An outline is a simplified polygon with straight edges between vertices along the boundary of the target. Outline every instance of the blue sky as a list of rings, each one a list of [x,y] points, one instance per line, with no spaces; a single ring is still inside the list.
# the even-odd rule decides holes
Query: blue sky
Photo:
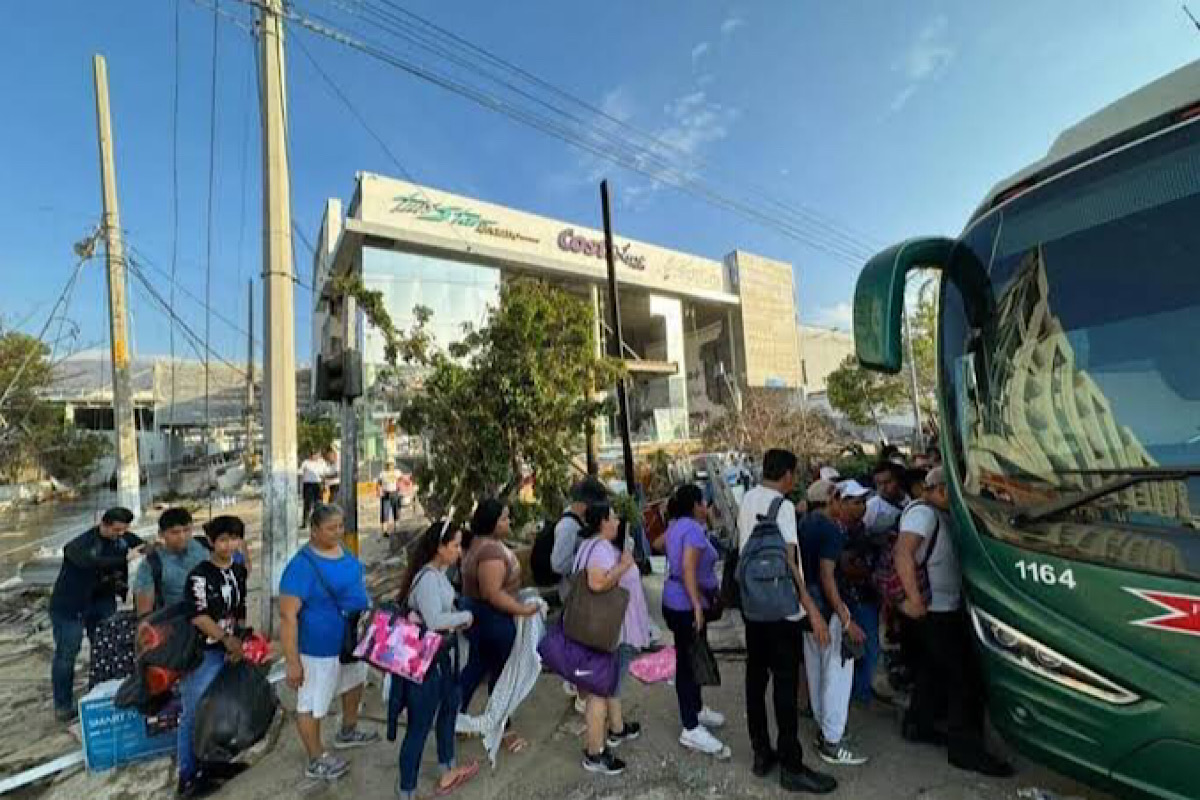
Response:
[[[978,200],[996,181],[1042,155],[1057,131],[1147,81],[1200,56],[1200,37],[1174,1],[852,2],[560,2],[460,3],[395,1],[706,162],[704,175],[762,188],[774,199],[820,213],[875,248],[915,234],[957,232]],[[5,324],[37,329],[73,268],[72,246],[99,218],[100,198],[90,56],[98,51],[108,58],[123,224],[143,263],[168,271],[172,247],[172,120],[175,0],[124,0],[114,3],[45,1],[0,4],[0,59],[8,118],[0,126],[0,273],[6,278],[0,308]],[[337,81],[418,182],[531,211],[599,227],[597,178],[608,175],[618,191],[617,224],[620,234],[716,258],[737,247],[794,263],[802,319],[846,327],[857,267],[773,230],[616,167],[340,45],[299,30],[292,32]],[[261,271],[260,151],[253,52],[249,35],[222,17],[219,25],[211,305],[237,327],[213,316],[211,346],[226,358],[244,358],[247,280]],[[312,241],[326,197],[349,199],[356,170],[398,173],[388,156],[332,94],[294,45],[288,55],[294,219]],[[189,0],[180,0],[178,313],[200,333],[204,310],[186,295],[205,294],[213,12]],[[83,346],[106,343],[104,277],[98,260],[86,268],[69,310]],[[134,287],[134,345],[140,353],[168,352],[167,319]],[[299,7],[352,27],[351,4],[304,0]],[[309,292],[296,288],[298,357],[307,360]],[[297,270],[308,278],[312,259],[297,240]],[[233,0],[221,0],[221,8],[245,20],[250,11]]]

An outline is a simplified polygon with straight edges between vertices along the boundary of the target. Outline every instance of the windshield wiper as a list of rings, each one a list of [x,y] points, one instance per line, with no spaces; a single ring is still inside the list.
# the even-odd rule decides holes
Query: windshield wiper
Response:
[[[1062,498],[1014,515],[1011,520],[1012,525],[1019,527],[1031,524],[1080,507],[1112,494],[1142,483],[1174,481],[1200,475],[1200,465],[1185,465],[1181,466],[1164,466],[1070,470],[1062,470],[1058,474],[1098,476],[1119,476],[1092,489]]]

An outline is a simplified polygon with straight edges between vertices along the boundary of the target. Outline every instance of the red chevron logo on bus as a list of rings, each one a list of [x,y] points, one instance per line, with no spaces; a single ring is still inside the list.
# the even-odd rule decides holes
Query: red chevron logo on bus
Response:
[[[1200,636],[1200,597],[1169,592],[1138,589],[1125,587],[1127,591],[1156,606],[1165,612],[1157,616],[1132,621],[1130,624],[1171,632]]]

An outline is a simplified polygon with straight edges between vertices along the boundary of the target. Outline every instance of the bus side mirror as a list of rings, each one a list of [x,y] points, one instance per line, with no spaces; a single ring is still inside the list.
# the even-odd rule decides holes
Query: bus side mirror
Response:
[[[942,236],[907,240],[880,253],[867,262],[857,281],[853,307],[854,337],[858,360],[867,369],[895,374],[900,371],[902,363],[902,316],[904,308],[906,276],[911,269],[919,267],[945,269],[956,241]]]

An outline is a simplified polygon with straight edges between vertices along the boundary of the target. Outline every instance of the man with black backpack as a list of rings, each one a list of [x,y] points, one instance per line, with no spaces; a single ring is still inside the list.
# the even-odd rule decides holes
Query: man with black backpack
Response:
[[[583,527],[583,518],[589,506],[606,500],[608,496],[607,488],[594,477],[588,477],[572,486],[569,506],[555,525],[553,531],[553,542],[548,559],[550,568],[557,581],[560,600],[565,601],[569,590],[572,568],[579,543],[579,534]],[[531,556],[535,577],[539,571],[539,548],[535,542],[534,552]],[[542,550],[548,549],[543,543]]]
[[[167,508],[160,516],[158,523],[158,542],[152,547],[147,548],[148,552],[136,572],[133,587],[137,615],[141,617],[159,609],[174,605],[183,600],[187,575],[195,567],[209,558],[210,549],[203,542],[193,536],[192,517],[187,509],[179,507]]]
[[[749,732],[754,753],[753,772],[758,778],[767,777],[778,762],[781,786],[788,791],[824,794],[836,790],[837,782],[830,776],[815,772],[804,765],[798,727],[797,697],[803,637],[802,623],[807,616],[816,640],[828,647],[830,632],[806,590],[800,566],[795,507],[786,497],[793,490],[798,459],[792,452],[773,448],[763,456],[763,484],[747,492],[740,505],[738,520],[738,542],[740,550],[737,572],[742,614],[745,620],[747,656],[746,677],[746,700]],[[778,736],[777,747],[772,749],[766,709],[767,683],[772,682]]]

